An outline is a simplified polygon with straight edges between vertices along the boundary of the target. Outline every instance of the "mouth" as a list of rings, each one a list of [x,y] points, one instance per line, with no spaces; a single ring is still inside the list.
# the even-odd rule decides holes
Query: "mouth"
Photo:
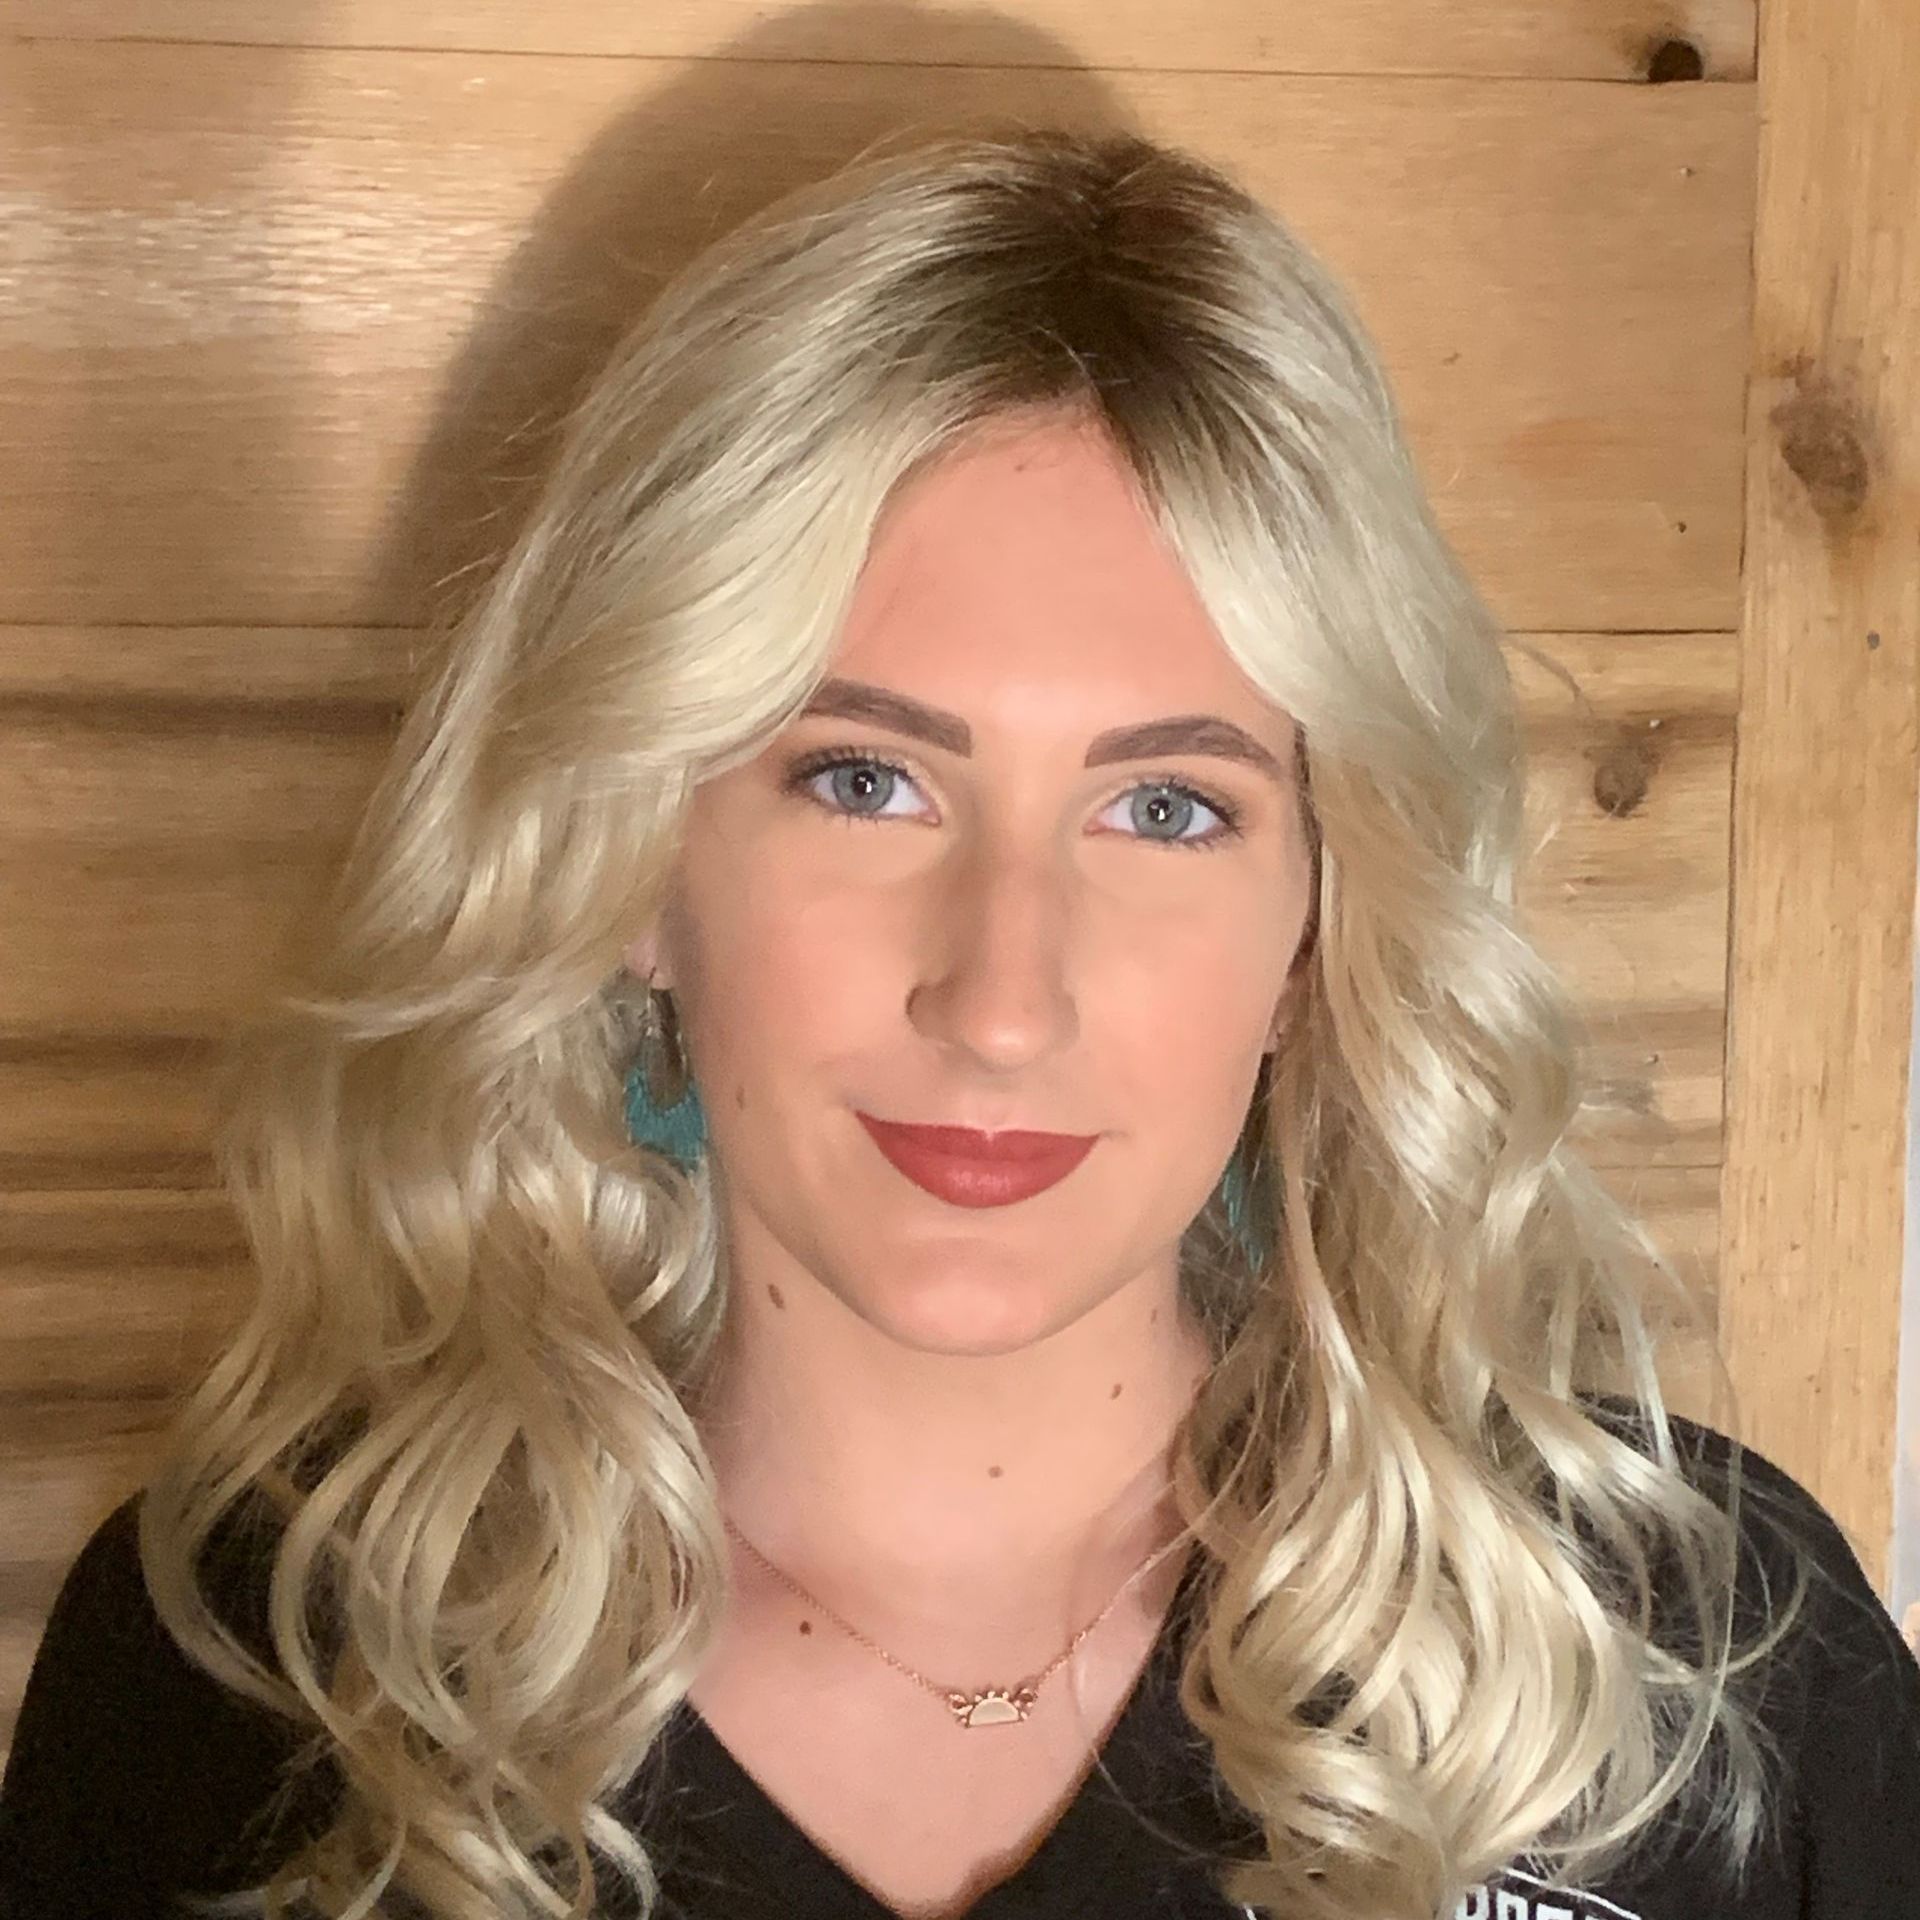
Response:
[[[992,1132],[949,1126],[927,1126],[883,1121],[856,1109],[857,1116],[890,1164],[916,1185],[953,1205],[984,1208],[1010,1204],[1056,1185],[1084,1159],[1099,1137],[1011,1129]]]

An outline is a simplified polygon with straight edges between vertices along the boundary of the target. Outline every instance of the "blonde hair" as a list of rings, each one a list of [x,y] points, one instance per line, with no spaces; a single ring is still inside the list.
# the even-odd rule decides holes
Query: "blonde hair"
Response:
[[[265,1910],[479,1916],[599,1913],[592,1848],[651,1905],[653,1858],[612,1811],[714,1643],[727,1567],[715,1482],[692,1419],[728,1296],[709,1180],[628,1139],[622,1101],[640,989],[618,959],[659,908],[693,785],[760,752],[822,678],[879,510],[902,479],[970,436],[1041,409],[1093,418],[1124,453],[1235,661],[1301,727],[1301,789],[1318,858],[1310,990],[1245,1119],[1265,1251],[1249,1253],[1210,1205],[1182,1241],[1182,1277],[1217,1359],[1175,1441],[1176,1493],[1208,1569],[1179,1697],[1266,1845],[1221,1868],[1231,1900],[1303,1920],[1430,1915],[1524,1848],[1557,1873],[1611,1861],[1692,1789],[1738,1866],[1766,1824],[1766,1742],[1732,1680],[1737,1516],[1681,1470],[1655,1366],[1661,1327],[1700,1319],[1670,1263],[1568,1144],[1583,1098],[1574,1013],[1515,918],[1524,756],[1499,630],[1434,524],[1375,354],[1335,283],[1270,212],[1209,165],[1131,135],[1013,129],[869,153],[726,235],[665,288],[576,410],[526,526],[455,622],[444,664],[412,708],[338,880],[299,933],[296,985],[231,1047],[218,1150],[261,1277],[250,1316],[183,1405],[141,1507],[142,1559],[161,1617],[216,1677],[293,1717],[347,1784],[336,1819],[260,1891]],[[272,1516],[271,1672],[207,1605],[194,1569],[215,1528],[255,1506]],[[1677,1652],[1650,1625],[1675,1593],[1688,1630]],[[1612,1420],[1586,1383],[1611,1379],[1630,1417]]]

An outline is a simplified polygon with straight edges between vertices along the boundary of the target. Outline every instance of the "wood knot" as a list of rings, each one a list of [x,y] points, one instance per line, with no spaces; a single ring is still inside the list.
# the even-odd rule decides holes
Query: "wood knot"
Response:
[[[1771,410],[1770,418],[1786,465],[1801,482],[1816,512],[1829,523],[1850,522],[1859,516],[1869,490],[1872,475],[1859,410],[1832,382],[1809,374],[1803,361],[1791,369],[1796,389]]]
[[[1596,803],[1609,817],[1624,817],[1635,813],[1646,798],[1659,759],[1653,742],[1636,729],[1623,726],[1597,762],[1592,785]]]
[[[1704,57],[1696,44],[1683,38],[1669,37],[1653,43],[1647,51],[1644,62],[1645,79],[1650,85],[1702,80],[1705,69]]]

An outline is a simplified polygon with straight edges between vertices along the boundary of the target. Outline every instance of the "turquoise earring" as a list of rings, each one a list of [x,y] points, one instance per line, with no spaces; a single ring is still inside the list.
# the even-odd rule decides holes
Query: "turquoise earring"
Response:
[[[1272,1251],[1265,1232],[1255,1216],[1253,1197],[1254,1175],[1249,1169],[1258,1170],[1258,1154],[1252,1131],[1252,1113],[1265,1105],[1269,1083],[1267,1076],[1273,1049],[1268,1048],[1268,1063],[1264,1063],[1254,1102],[1217,1189],[1229,1227],[1249,1265],[1258,1270],[1264,1267]]]
[[[649,989],[639,1054],[627,1073],[625,1083],[625,1110],[628,1135],[635,1143],[662,1153],[690,1173],[704,1154],[707,1139],[704,1111],[686,1063],[671,1002],[664,993]]]
[[[1218,1186],[1228,1224],[1250,1265],[1259,1268],[1267,1257],[1266,1239],[1253,1218],[1250,1200],[1250,1185],[1242,1149],[1236,1148]]]
[[[648,1094],[645,1072],[637,1063],[628,1073],[626,1081],[626,1113],[629,1136],[635,1143],[660,1151],[690,1173],[705,1151],[706,1135],[704,1112],[697,1094],[691,1087],[681,1101],[662,1108]]]
[[[625,1077],[625,1114],[628,1134],[634,1143],[661,1152],[687,1172],[692,1172],[706,1151],[707,1135],[704,1111],[680,1047],[670,1001],[662,994],[650,992],[643,1024],[641,1049]],[[1244,1152],[1237,1147],[1217,1187],[1229,1225],[1252,1265],[1259,1266],[1265,1259],[1265,1240],[1253,1219]]]

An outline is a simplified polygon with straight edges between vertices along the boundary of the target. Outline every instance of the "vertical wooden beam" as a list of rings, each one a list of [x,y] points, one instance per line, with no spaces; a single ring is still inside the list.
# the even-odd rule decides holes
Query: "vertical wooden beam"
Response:
[[[1890,1535],[1913,955],[1916,787],[1920,779],[1920,189],[1914,132],[1920,93],[1920,9],[1909,0],[1762,0],[1754,323],[1749,402],[1741,694],[1734,782],[1726,1156],[1722,1185],[1721,1332],[1739,1394],[1743,1436],[1806,1483],[1840,1520],[1884,1594]]]

